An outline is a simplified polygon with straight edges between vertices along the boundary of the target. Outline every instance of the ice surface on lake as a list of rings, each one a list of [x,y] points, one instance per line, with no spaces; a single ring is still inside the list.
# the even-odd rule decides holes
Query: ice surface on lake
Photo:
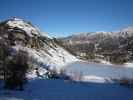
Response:
[[[81,78],[83,82],[84,81],[88,81],[101,82],[105,82],[106,80],[110,81],[110,79],[118,79],[122,78],[133,79],[133,67],[127,67],[123,65],[108,65],[104,64],[92,63],[91,62],[89,63],[81,61],[78,61],[73,63],[66,65],[68,66],[65,66],[66,73],[69,75],[71,75],[73,73],[78,74],[82,74],[80,75],[84,78]]]

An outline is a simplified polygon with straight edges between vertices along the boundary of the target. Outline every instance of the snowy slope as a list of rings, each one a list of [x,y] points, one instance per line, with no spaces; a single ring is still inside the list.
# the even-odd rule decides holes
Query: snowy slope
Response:
[[[42,37],[41,33],[43,32],[41,32],[29,22],[26,21],[22,19],[17,18],[13,18],[3,22],[1,26],[3,28],[0,28],[5,30],[0,30],[0,33],[2,33],[1,38],[2,38],[4,42],[8,43],[8,41],[12,42],[14,44],[9,44],[12,49],[16,52],[19,50],[23,50],[27,52],[28,52],[30,59],[31,57],[30,63],[39,67],[48,68],[53,69],[58,71],[66,64],[73,62],[77,60],[76,57],[75,57],[61,47],[57,44],[50,38],[46,35],[44,33]],[[29,38],[27,39],[23,38],[25,37],[25,36]],[[11,35],[13,39],[10,39]],[[6,36],[6,37],[3,36],[7,35]],[[26,36],[25,34],[26,32]],[[43,40],[42,38],[43,36]]]
[[[48,53],[44,52],[46,51],[41,50],[37,51],[37,50],[25,47],[21,47],[18,49],[22,48],[20,49],[26,50],[29,54],[30,57],[36,61],[32,63],[35,63],[40,66],[45,68],[50,67],[52,69],[59,71],[60,69],[61,68],[65,65],[72,62],[77,61],[77,59],[66,51],[60,47],[56,48],[56,50],[55,50],[51,48],[48,50]],[[52,55],[49,55],[50,54]]]

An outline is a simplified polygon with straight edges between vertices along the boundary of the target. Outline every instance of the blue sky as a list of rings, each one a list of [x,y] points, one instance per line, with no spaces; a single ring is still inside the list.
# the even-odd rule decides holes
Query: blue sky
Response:
[[[74,33],[85,32],[106,31],[115,31],[123,28],[129,26],[133,25],[133,0],[0,0],[0,20],[4,20],[8,18],[16,16],[17,17],[23,18],[31,22],[39,27],[41,31],[48,32],[51,36],[55,36],[57,37],[62,36],[66,36],[70,35]]]

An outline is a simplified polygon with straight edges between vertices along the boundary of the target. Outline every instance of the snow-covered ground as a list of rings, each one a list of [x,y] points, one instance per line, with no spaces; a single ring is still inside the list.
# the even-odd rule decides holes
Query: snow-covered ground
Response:
[[[100,63],[108,65],[112,65],[111,62],[104,60],[102,60],[101,58]]]
[[[5,90],[5,91],[0,88],[0,100],[133,100],[133,89],[128,88],[126,87],[120,86],[116,84],[108,84],[90,83],[77,83],[68,81],[58,80],[31,80],[33,81],[29,81],[29,82],[25,88],[25,90],[23,91],[9,91]]]

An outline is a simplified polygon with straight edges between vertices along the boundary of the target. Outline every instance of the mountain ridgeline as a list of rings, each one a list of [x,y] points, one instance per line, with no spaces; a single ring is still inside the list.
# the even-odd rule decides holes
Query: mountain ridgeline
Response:
[[[117,32],[100,32],[82,33],[74,35],[64,38],[59,38],[58,41],[60,44],[60,45],[64,46],[64,48],[68,50],[73,54],[77,56],[82,59],[99,62],[99,60],[105,60],[115,64],[122,64],[126,62],[130,62],[133,61],[133,27],[129,27]]]

